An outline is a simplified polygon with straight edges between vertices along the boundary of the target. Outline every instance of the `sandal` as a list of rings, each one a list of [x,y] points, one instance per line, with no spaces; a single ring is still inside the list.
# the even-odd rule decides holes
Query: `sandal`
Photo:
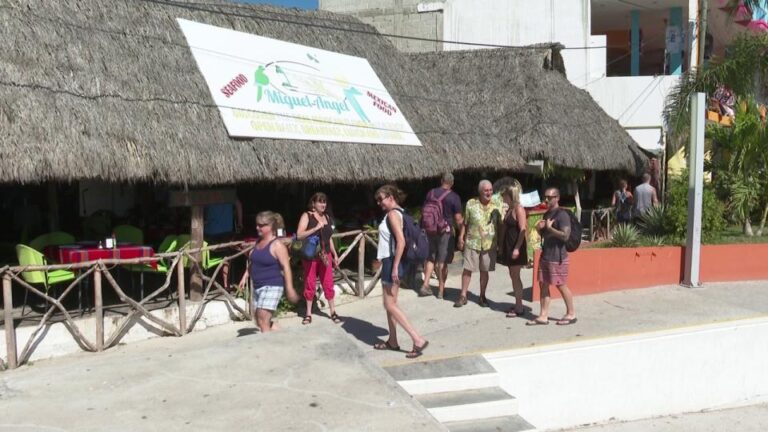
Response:
[[[391,345],[389,341],[387,339],[387,341],[374,344],[373,347],[376,350],[385,350],[400,351],[400,349],[399,345]]]
[[[405,357],[409,359],[414,359],[420,357],[423,353],[424,350],[428,347],[429,343],[429,341],[425,341],[423,345],[420,347],[414,345],[413,349],[409,352],[407,353]]]
[[[512,307],[507,311],[506,316],[508,318],[512,318],[524,316],[526,312],[525,309],[524,309],[520,311],[516,311],[514,307]]]
[[[539,319],[540,318],[537,318],[526,322],[526,326],[549,325],[549,321],[548,320],[544,321]]]
[[[333,323],[338,324],[342,322],[344,322],[343,321],[335,311],[332,315],[331,313],[330,319],[331,319]]]
[[[312,323],[312,316],[310,315],[306,315],[302,321],[302,325],[307,325]]]

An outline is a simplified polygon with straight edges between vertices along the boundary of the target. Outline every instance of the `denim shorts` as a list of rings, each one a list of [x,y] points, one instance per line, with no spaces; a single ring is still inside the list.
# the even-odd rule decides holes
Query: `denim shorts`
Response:
[[[394,257],[388,257],[382,259],[381,283],[393,285],[392,274]],[[402,258],[399,264],[398,269],[399,278],[402,279],[405,275],[408,266],[404,262]]]

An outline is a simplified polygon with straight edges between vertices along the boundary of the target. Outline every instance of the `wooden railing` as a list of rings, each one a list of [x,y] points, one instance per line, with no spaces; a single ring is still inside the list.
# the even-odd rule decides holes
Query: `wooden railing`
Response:
[[[5,266],[0,269],[2,278],[4,327],[6,343],[6,359],[0,358],[0,369],[15,368],[29,360],[35,348],[45,336],[44,330],[57,312],[77,344],[85,351],[97,352],[116,346],[139,318],[143,318],[157,326],[165,335],[182,336],[192,331],[203,313],[206,305],[213,295],[225,301],[236,319],[246,320],[250,318],[249,289],[245,294],[247,307],[243,309],[228,290],[216,280],[225,264],[248,254],[255,247],[253,242],[231,242],[200,248],[186,248],[175,252],[158,254],[151,257],[128,259],[106,259],[73,264],[26,266]],[[344,253],[339,256],[339,264],[357,251],[357,270],[354,282],[345,270],[336,269],[335,273],[358,297],[363,298],[374,288],[380,277],[380,267],[366,286],[365,270],[366,244],[377,246],[374,237],[376,231],[357,230],[333,235],[334,239],[355,237]],[[147,265],[162,260],[169,265],[162,284],[138,301],[128,295],[109,271],[119,266]],[[19,353],[14,324],[12,287],[14,283],[23,288],[26,292],[44,300],[47,308]],[[93,317],[95,321],[95,334],[93,339],[85,336],[70,312],[63,304],[74,290],[88,289],[81,286],[92,278],[93,306]],[[46,291],[25,281],[21,273],[28,271],[47,271],[64,270],[75,271],[78,275],[55,297],[52,290]],[[121,304],[131,308],[110,335],[105,335],[103,291],[104,279],[117,296]],[[146,307],[165,291],[172,290],[171,284],[176,275],[176,301],[178,308],[178,321],[167,321],[151,313]],[[191,273],[197,273],[203,280],[202,301],[198,302],[190,320],[186,315],[187,289],[185,277],[185,266]],[[210,275],[205,274],[199,258],[203,250],[236,250],[223,258]]]

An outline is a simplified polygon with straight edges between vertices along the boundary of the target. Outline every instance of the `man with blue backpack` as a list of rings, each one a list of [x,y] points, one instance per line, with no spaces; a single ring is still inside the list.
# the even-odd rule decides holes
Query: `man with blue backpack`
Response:
[[[453,261],[456,239],[454,226],[461,226],[463,222],[461,198],[452,189],[454,182],[454,176],[450,173],[444,173],[441,180],[441,186],[430,190],[427,195],[421,212],[421,227],[427,234],[429,241],[429,254],[424,263],[424,275],[423,284],[419,292],[419,296],[429,296],[433,294],[429,284],[433,269],[436,273],[438,280],[438,298],[442,299],[444,295],[445,284],[448,271],[447,265]]]

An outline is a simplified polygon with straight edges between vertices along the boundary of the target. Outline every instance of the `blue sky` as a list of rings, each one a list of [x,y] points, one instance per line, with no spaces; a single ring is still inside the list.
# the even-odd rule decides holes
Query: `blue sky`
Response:
[[[236,0],[234,1],[245,3],[256,3],[269,4],[284,7],[296,7],[306,9],[318,9],[318,0]]]

